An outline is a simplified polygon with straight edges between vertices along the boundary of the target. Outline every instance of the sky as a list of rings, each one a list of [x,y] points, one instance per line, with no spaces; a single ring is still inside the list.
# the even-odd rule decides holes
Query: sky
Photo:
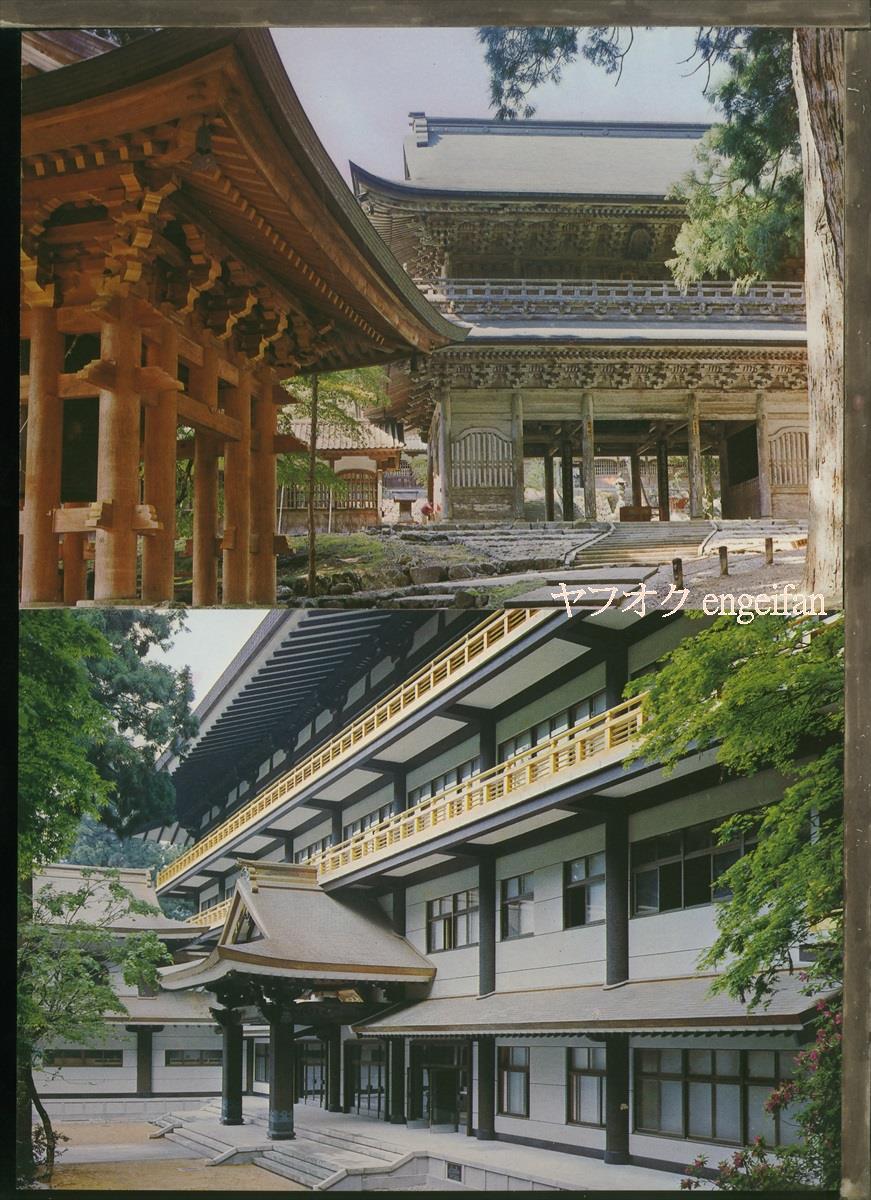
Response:
[[[173,645],[167,654],[154,648],[149,654],[149,658],[166,663],[177,670],[186,665],[191,668],[196,703],[200,702],[213,684],[269,610],[239,609],[211,610],[188,611],[185,616],[187,628],[176,635]]]
[[[402,142],[408,131],[408,112],[418,110],[437,117],[490,117],[488,72],[473,28],[278,28],[271,31],[293,87],[324,146],[347,180],[349,159],[373,173],[396,179],[403,178]],[[679,64],[692,53],[695,28],[662,28],[637,30],[619,85],[601,69],[582,60],[566,68],[560,85],[547,84],[530,97],[540,119],[715,121],[715,109],[702,93],[706,70],[688,76],[695,64]]]

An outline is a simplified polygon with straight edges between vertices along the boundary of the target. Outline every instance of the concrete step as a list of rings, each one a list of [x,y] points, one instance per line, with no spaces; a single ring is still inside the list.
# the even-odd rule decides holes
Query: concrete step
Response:
[[[322,1130],[298,1125],[299,1132],[306,1140],[323,1144],[324,1146],[358,1153],[374,1160],[383,1161],[393,1161],[403,1153],[399,1148],[387,1146],[382,1142],[368,1136],[350,1132],[341,1133],[330,1130]]]
[[[221,1141],[216,1138],[201,1131],[185,1126],[176,1129],[166,1134],[166,1140],[178,1143],[207,1157],[215,1157],[224,1153],[231,1148],[231,1144]]]
[[[327,1175],[316,1174],[298,1165],[293,1165],[287,1162],[273,1151],[267,1151],[262,1154],[254,1157],[251,1162],[260,1167],[291,1181],[310,1188],[316,1187]]]

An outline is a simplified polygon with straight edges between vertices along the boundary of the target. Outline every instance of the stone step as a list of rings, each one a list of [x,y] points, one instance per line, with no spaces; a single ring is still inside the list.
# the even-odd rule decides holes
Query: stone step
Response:
[[[310,1188],[314,1188],[329,1176],[315,1174],[297,1165],[293,1166],[287,1163],[272,1151],[266,1151],[261,1155],[255,1156],[251,1161],[256,1165],[286,1179]]]
[[[326,1146],[349,1150],[379,1161],[392,1161],[401,1155],[402,1151],[368,1136],[352,1132],[345,1133],[302,1126],[298,1124],[297,1128],[307,1141],[319,1142]]]
[[[213,1158],[223,1154],[233,1147],[187,1128],[179,1128],[164,1135],[167,1140],[183,1146],[201,1156],[209,1158]]]

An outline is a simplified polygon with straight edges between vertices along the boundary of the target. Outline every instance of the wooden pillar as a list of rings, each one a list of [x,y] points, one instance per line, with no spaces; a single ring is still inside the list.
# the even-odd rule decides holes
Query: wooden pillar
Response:
[[[342,1049],[341,1030],[338,1025],[330,1028],[324,1040],[327,1060],[327,1080],[325,1106],[328,1112],[342,1112],[341,1093],[341,1065]]]
[[[450,391],[447,386],[443,391],[441,399],[439,429],[439,442],[442,490],[441,504],[443,519],[450,519],[452,515],[451,450],[451,398]]]
[[[545,520],[554,522],[555,514],[554,476],[553,463],[553,455],[547,450],[544,456],[544,481],[545,503]]]
[[[273,607],[276,597],[276,563],[274,549],[276,487],[276,465],[273,450],[276,427],[276,407],[272,397],[274,382],[271,371],[267,367],[259,373],[252,403],[250,488],[249,602]]]
[[[269,1026],[270,1032],[269,1051],[270,1071],[267,1137],[272,1140],[289,1140],[295,1137],[293,1108],[296,1089],[294,1027],[291,1021],[283,1019],[283,1005],[269,1005]]]
[[[772,507],[770,459],[766,404],[766,396],[764,391],[760,390],[756,394],[756,421],[758,464],[759,510],[759,517],[772,517]]]
[[[405,1042],[403,1038],[390,1038],[387,1043],[389,1060],[389,1098],[388,1119],[391,1124],[406,1124],[405,1103],[406,1073],[405,1054]]]
[[[627,982],[629,971],[629,845],[628,819],[625,811],[614,811],[608,813],[605,825],[606,923],[606,984],[611,985]]]
[[[163,1025],[142,1026],[128,1025],[125,1029],[136,1036],[136,1095],[142,1097],[149,1097],[153,1095],[153,1033],[162,1031]]]
[[[561,477],[562,499],[562,521],[574,521],[573,471],[573,458],[571,442],[565,437],[561,443]]]
[[[629,1163],[629,1061],[630,1055],[629,1036],[626,1032],[606,1035],[606,1088],[605,1143],[604,1162],[617,1165]]]
[[[690,392],[688,404],[688,424],[687,428],[688,448],[689,504],[691,518],[700,518],[704,516],[703,501],[703,483],[701,459],[700,428],[700,407],[697,393]]]
[[[86,537],[84,533],[64,532],[60,555],[63,562],[63,603],[72,606],[80,600],[86,599],[86,579],[87,575],[85,555]],[[72,502],[63,506],[65,508],[77,508],[88,507],[86,502]]]
[[[496,885],[495,858],[484,854],[480,859],[478,865],[479,919],[479,995],[488,995],[496,990]]]
[[[100,390],[97,484],[97,500],[111,504],[108,526],[96,531],[94,601],[134,600],[137,596],[137,535],[132,526],[139,497],[140,415],[140,397],[135,388],[134,373],[141,363],[141,331],[130,309],[130,300],[121,300],[118,320],[104,323],[101,338],[101,359],[114,366],[113,388]]]
[[[63,365],[63,337],[58,331],[57,310],[51,307],[38,307],[31,310],[30,368],[25,471],[25,497],[23,515],[23,545],[21,599],[22,604],[56,601],[59,597],[58,542],[53,530],[53,512],[60,504],[63,415],[63,402],[59,395],[59,378]]]
[[[395,885],[392,890],[392,924],[394,932],[403,938],[406,934],[406,890],[405,885]]]
[[[659,521],[670,521],[669,477],[668,454],[668,441],[667,436],[661,436],[657,441],[656,447],[657,455],[657,481]]]
[[[155,394],[155,403],[145,409],[144,441],[144,502],[153,506],[162,528],[143,539],[142,560],[142,597],[145,602],[156,603],[173,599],[175,569],[177,389],[168,389]],[[174,324],[166,321],[162,327],[160,345],[149,344],[147,348],[148,364],[158,366],[175,380],[178,373],[178,331]]]
[[[477,1037],[477,1116],[476,1137],[481,1140],[495,1140],[495,1119],[496,1065],[495,1040],[492,1036]]]
[[[239,1125],[243,1124],[242,1107],[243,1062],[243,1029],[239,1012],[233,1009],[211,1009],[212,1014],[220,1026],[222,1033],[222,1090],[220,1123],[224,1125]]]
[[[225,406],[227,413],[239,421],[241,426],[240,440],[226,440],[224,454],[224,523],[222,589],[222,601],[226,605],[247,603],[249,596],[249,579],[251,492],[251,394],[252,382],[250,373],[240,370],[238,385],[230,389]]]
[[[220,444],[213,434],[197,430],[194,439],[194,500],[193,523],[193,583],[192,602],[194,606],[217,604],[217,560],[216,549],[218,502],[218,461]],[[217,410],[218,392],[218,358],[216,349],[210,343],[203,346],[203,363],[201,367],[191,369],[191,391],[194,396],[213,410]]]
[[[640,508],[643,504],[643,495],[641,473],[641,462],[640,455],[633,451],[630,456],[632,505]]]
[[[524,513],[524,446],[522,392],[513,392],[511,399],[511,421],[513,456],[513,474],[514,484],[513,507],[515,518],[523,519]]]
[[[582,466],[584,497],[585,516],[588,521],[595,521],[597,517],[596,494],[595,459],[594,425],[593,416],[593,401],[591,393],[583,393],[582,398],[582,422],[581,427],[582,449]]]

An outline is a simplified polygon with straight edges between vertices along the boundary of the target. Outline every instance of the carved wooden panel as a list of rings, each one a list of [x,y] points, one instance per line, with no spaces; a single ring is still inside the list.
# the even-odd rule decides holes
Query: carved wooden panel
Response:
[[[514,481],[513,448],[511,440],[496,429],[480,428],[469,428],[451,441],[451,485],[456,488],[512,488]]]
[[[808,477],[808,435],[805,430],[785,428],[779,431],[769,442],[771,482],[773,486],[807,487]]]

